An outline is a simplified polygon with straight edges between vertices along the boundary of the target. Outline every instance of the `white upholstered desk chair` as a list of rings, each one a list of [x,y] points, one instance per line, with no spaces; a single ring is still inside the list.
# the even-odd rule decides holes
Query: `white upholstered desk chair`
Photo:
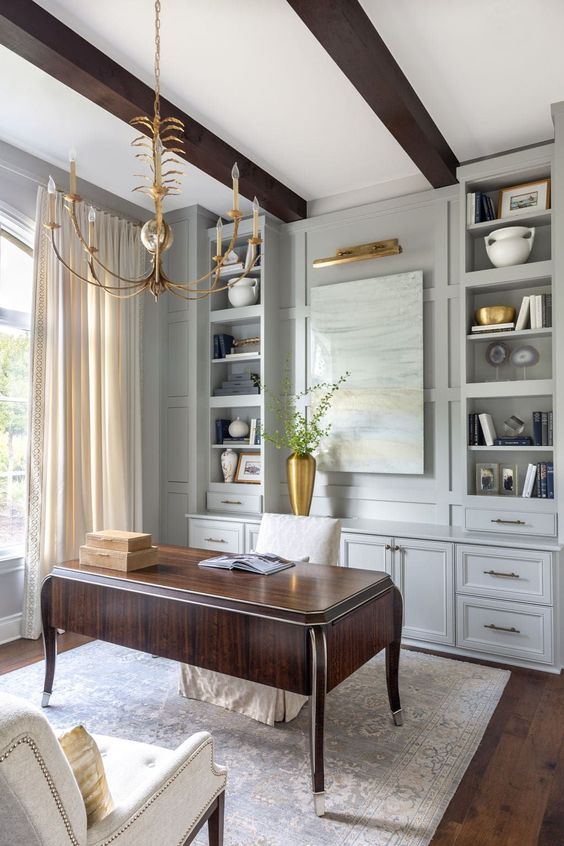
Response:
[[[203,701],[235,711],[269,725],[279,721],[289,721],[295,718],[307,700],[304,696],[186,664],[180,664],[179,692],[186,697]],[[338,561],[341,529],[339,520],[326,517],[303,517],[279,514],[263,514],[255,551],[273,553],[292,560],[307,558],[312,562],[336,565]]]
[[[114,801],[114,810],[106,817],[88,827],[84,802],[73,773],[54,733],[44,714],[24,700],[0,693],[0,846],[155,846],[179,846],[190,843],[204,823],[208,819],[210,846],[223,846],[223,802],[227,771],[214,763],[211,737],[206,731],[195,734],[173,751],[141,743],[97,736],[95,740],[101,752],[109,788]]]

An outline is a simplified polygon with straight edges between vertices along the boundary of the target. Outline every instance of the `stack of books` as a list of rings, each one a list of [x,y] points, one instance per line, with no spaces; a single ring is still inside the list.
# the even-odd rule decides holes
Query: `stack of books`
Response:
[[[525,498],[545,498],[554,499],[554,469],[553,462],[540,462],[536,464],[529,464],[526,473],[522,496]]]
[[[515,322],[510,322],[506,323],[502,323],[485,325],[475,325],[471,327],[472,334],[488,333],[513,331],[516,327]]]
[[[535,329],[547,328],[552,326],[552,294],[549,293],[534,295],[527,295],[523,297],[515,327],[518,331],[523,330],[528,328]]]
[[[533,437],[535,446],[553,446],[553,411],[533,411]]]
[[[478,191],[476,192],[467,194],[467,221],[468,225],[485,221],[496,220],[496,208],[492,199],[488,194]]]
[[[213,335],[213,359],[222,359],[231,353],[234,337],[229,334],[223,333]]]
[[[250,373],[240,373],[238,374],[232,374],[228,379],[223,381],[221,387],[214,388],[214,396],[252,395],[260,394],[259,378],[258,374]]]
[[[85,565],[127,572],[157,565],[158,555],[158,548],[152,545],[152,538],[151,534],[129,532],[118,530],[104,530],[98,532],[94,532],[86,534],[86,544],[80,547],[79,554],[79,562],[81,566]]]

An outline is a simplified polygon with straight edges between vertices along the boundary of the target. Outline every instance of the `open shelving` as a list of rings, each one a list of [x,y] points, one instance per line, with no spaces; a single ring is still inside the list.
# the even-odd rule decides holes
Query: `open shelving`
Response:
[[[217,396],[214,392],[235,374],[259,377],[260,384],[277,386],[278,378],[277,357],[268,354],[269,350],[276,349],[278,304],[277,299],[276,272],[278,261],[278,228],[265,217],[259,217],[259,234],[262,239],[260,265],[251,273],[259,288],[257,304],[247,306],[235,307],[230,304],[227,291],[220,293],[210,301],[207,318],[208,356],[202,365],[206,372],[205,387],[209,426],[207,436],[201,440],[207,443],[207,477],[204,481],[208,511],[227,513],[232,511],[232,498],[217,497],[218,493],[239,495],[236,499],[252,503],[248,510],[258,513],[268,504],[274,509],[278,488],[278,461],[268,459],[271,447],[264,442],[249,444],[216,443],[216,420],[233,420],[238,417],[249,424],[252,418],[267,426],[269,417],[262,390],[258,393]],[[249,451],[260,457],[262,462],[262,477],[259,483],[248,484],[224,482],[221,464],[222,451],[230,447],[238,454]],[[237,340],[259,338],[246,352],[238,353],[236,358],[214,358],[213,336],[219,334],[231,335]],[[234,248],[240,258],[244,258],[251,225],[251,221],[242,221]],[[221,277],[223,283],[241,276],[241,270],[224,272]],[[215,253],[215,228],[208,230],[210,256]],[[231,238],[232,230],[230,225],[223,228],[224,240]]]
[[[557,376],[552,327],[471,334],[477,308],[501,305],[514,306],[517,316],[524,295],[552,293],[553,268],[552,257],[552,209],[521,213],[506,219],[469,223],[466,219],[466,198],[468,193],[481,191],[497,201],[500,189],[551,177],[551,151],[538,148],[530,154],[511,154],[464,166],[459,170],[461,219],[460,262],[462,289],[461,328],[461,418],[465,456],[462,466],[465,507],[496,510],[502,508],[511,510],[556,513],[556,489],[554,499],[521,497],[524,479],[528,463],[554,462],[555,445],[490,446],[469,444],[469,415],[483,413],[491,414],[498,436],[505,436],[504,421],[514,415],[525,422],[524,435],[533,436],[533,411],[553,411]],[[499,268],[493,267],[486,253],[484,238],[492,231],[508,226],[535,226],[535,238],[529,261],[519,265]],[[476,492],[476,465],[486,463],[517,467],[519,478],[518,494],[483,495]],[[486,350],[493,343],[503,343],[511,352],[518,347],[530,344],[539,352],[538,364],[526,368],[513,366],[509,361],[496,368],[486,360]]]

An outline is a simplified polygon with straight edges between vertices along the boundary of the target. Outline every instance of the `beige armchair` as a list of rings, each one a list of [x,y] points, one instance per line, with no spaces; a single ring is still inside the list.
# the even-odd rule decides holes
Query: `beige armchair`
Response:
[[[0,846],[114,846],[180,846],[191,843],[204,823],[208,821],[210,846],[223,846],[223,810],[226,770],[214,764],[212,738],[206,731],[195,734],[173,751],[141,743],[98,736],[96,740],[102,754],[108,782],[115,808],[106,818],[88,827],[83,800],[71,769],[54,733],[42,712],[25,701],[6,694],[0,694]]]

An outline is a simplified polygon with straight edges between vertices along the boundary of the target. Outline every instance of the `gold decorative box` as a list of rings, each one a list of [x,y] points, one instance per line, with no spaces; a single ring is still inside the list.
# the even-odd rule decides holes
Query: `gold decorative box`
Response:
[[[86,538],[86,546],[101,549],[105,549],[123,552],[134,552],[152,547],[152,534],[131,532],[119,530],[101,530],[103,531],[87,533]]]
[[[79,564],[127,572],[153,566],[158,562],[158,547],[154,546],[132,552],[104,549],[85,545],[80,547],[79,554]]]

